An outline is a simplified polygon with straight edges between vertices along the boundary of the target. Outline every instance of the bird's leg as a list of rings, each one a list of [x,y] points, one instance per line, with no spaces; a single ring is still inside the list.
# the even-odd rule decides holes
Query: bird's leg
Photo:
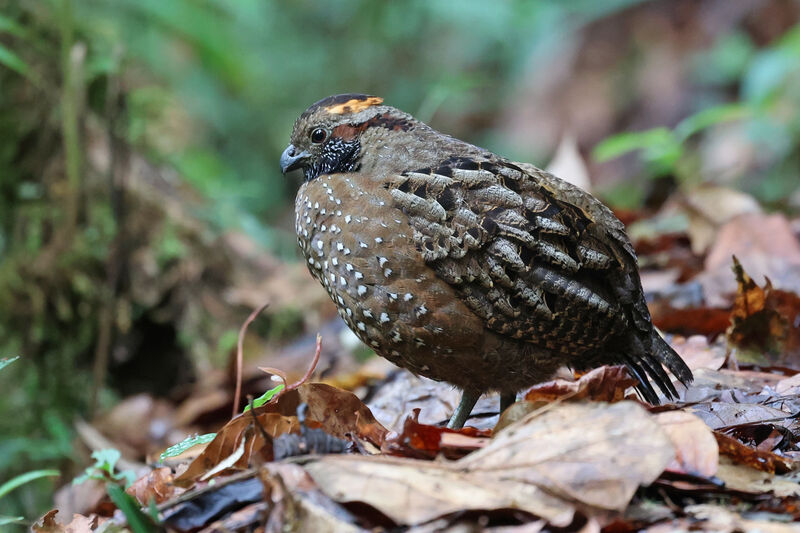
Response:
[[[500,414],[501,414],[516,401],[516,392],[508,393],[501,394],[500,403]]]
[[[462,428],[467,419],[480,396],[480,394],[471,392],[463,391],[459,404],[448,423],[447,427],[451,429],[458,429]]]

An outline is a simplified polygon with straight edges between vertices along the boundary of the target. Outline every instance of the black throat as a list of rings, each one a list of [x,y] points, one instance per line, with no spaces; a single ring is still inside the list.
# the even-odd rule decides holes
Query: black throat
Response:
[[[320,157],[312,164],[304,169],[305,181],[311,181],[321,175],[337,173],[345,173],[357,171],[360,165],[359,161],[360,157],[360,143],[357,138],[349,141],[336,137],[332,137],[325,145]]]

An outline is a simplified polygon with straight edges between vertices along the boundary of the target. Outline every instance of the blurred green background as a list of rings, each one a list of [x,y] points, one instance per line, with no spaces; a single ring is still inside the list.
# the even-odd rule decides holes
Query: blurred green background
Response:
[[[441,130],[514,158],[544,166],[562,143],[576,147],[597,194],[616,208],[655,211],[668,197],[708,183],[748,191],[769,208],[796,211],[800,203],[800,3],[793,1],[472,1],[416,0],[407,2],[227,0],[0,0],[0,357],[22,356],[0,371],[0,481],[35,468],[60,468],[64,478],[39,480],[0,497],[0,515],[36,516],[50,507],[53,488],[69,479],[82,458],[75,450],[73,422],[138,391],[175,399],[175,388],[226,364],[238,325],[263,295],[277,302],[259,331],[266,343],[280,343],[323,322],[303,293],[278,295],[272,281],[298,266],[291,220],[295,182],[280,175],[277,162],[296,116],[311,103],[332,93],[374,93]]]

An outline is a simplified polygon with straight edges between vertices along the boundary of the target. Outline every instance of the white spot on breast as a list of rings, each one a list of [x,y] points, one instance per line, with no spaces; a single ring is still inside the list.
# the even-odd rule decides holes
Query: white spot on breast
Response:
[[[414,296],[410,293],[406,293],[404,296],[404,301],[410,301],[413,297]]]
[[[306,218],[306,224],[310,224],[311,223],[311,219],[308,215]]]
[[[346,311],[347,316],[350,317],[352,316],[352,310],[349,308],[347,308]]]
[[[371,342],[370,340],[370,345],[376,348],[380,347],[380,343],[378,341],[372,340]]]
[[[345,254],[343,255],[348,255],[352,252],[351,251],[349,248],[345,248],[343,253]]]
[[[365,309],[364,311],[363,309],[363,314],[365,317],[372,318],[373,316],[373,315],[369,309]]]
[[[393,301],[397,299],[397,294],[395,293],[388,293],[388,295],[389,299]]]
[[[345,218],[345,222],[349,224],[351,221],[351,217],[350,215],[346,215]]]
[[[388,260],[386,257],[378,257],[379,263],[379,267],[380,265],[381,269]]]
[[[345,304],[341,296],[337,295],[337,300],[341,306],[344,306]]]
[[[363,274],[361,272],[357,271],[354,274],[355,278],[358,280],[362,279],[363,278]]]
[[[327,227],[324,223],[320,228],[321,232],[323,232],[327,231]]]
[[[320,212],[321,215],[325,215],[327,212],[325,208],[322,208]]]
[[[315,209],[319,209],[320,205],[319,206],[319,202],[315,202],[314,207]],[[309,208],[310,206],[310,201],[309,203]]]
[[[398,343],[402,341],[402,337],[399,331],[398,330],[394,330],[391,334],[391,340],[396,343]]]
[[[347,271],[352,271],[353,269],[353,268],[352,264],[348,263],[345,266]]]
[[[379,201],[379,205],[382,206],[386,205],[385,204],[385,202],[383,201]]]
[[[340,283],[342,286],[346,286],[347,284],[346,279],[342,276],[340,276]]]
[[[309,264],[314,264],[314,260],[313,257],[309,257],[308,260]]]
[[[362,331],[365,331],[366,328],[364,323],[362,322],[358,322],[357,324],[357,328]]]
[[[368,245],[365,243],[361,241],[359,241],[359,246],[362,248],[368,248]]]
[[[344,248],[343,244],[341,242],[337,242],[336,245],[338,251],[342,251]]]
[[[336,210],[335,213],[336,216],[341,216],[342,214],[341,210]]]
[[[367,290],[366,286],[362,285],[359,285],[357,289],[357,292],[359,296],[363,296],[367,291]]]
[[[336,257],[332,257],[331,262],[334,266],[337,266],[338,264],[338,259]]]
[[[341,201],[340,199],[336,199],[335,201],[337,205],[341,205]]]
[[[384,269],[384,275],[387,279],[392,273],[392,269],[388,268],[385,268],[387,269]]]
[[[387,313],[383,312],[380,316],[380,321],[381,323],[385,323],[390,321],[389,317]]]
[[[427,309],[425,305],[424,304],[415,308],[415,313],[417,317],[419,317],[426,314],[428,310]]]
[[[379,244],[383,242],[383,239],[379,237],[375,237],[375,239],[374,239],[377,244]]]
[[[330,275],[331,282],[335,282],[336,278],[336,275],[332,273]]]

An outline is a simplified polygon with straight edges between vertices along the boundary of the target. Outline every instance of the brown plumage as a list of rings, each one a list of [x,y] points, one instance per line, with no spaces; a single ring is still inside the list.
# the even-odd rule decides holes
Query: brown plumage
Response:
[[[280,158],[283,172],[302,167],[306,179],[296,197],[296,232],[311,273],[323,284],[348,326],[381,356],[417,374],[454,384],[465,392],[451,425],[460,428],[482,392],[500,391],[507,405],[516,392],[548,378],[562,365],[582,369],[605,364],[624,364],[638,380],[640,394],[652,404],[660,400],[650,380],[670,399],[677,395],[662,363],[684,384],[693,379],[690,370],[653,328],[641,289],[635,253],[618,218],[592,195],[529,164],[514,162],[436,131],[376,97],[350,94],[329,97],[309,107],[296,121],[289,146]]]

